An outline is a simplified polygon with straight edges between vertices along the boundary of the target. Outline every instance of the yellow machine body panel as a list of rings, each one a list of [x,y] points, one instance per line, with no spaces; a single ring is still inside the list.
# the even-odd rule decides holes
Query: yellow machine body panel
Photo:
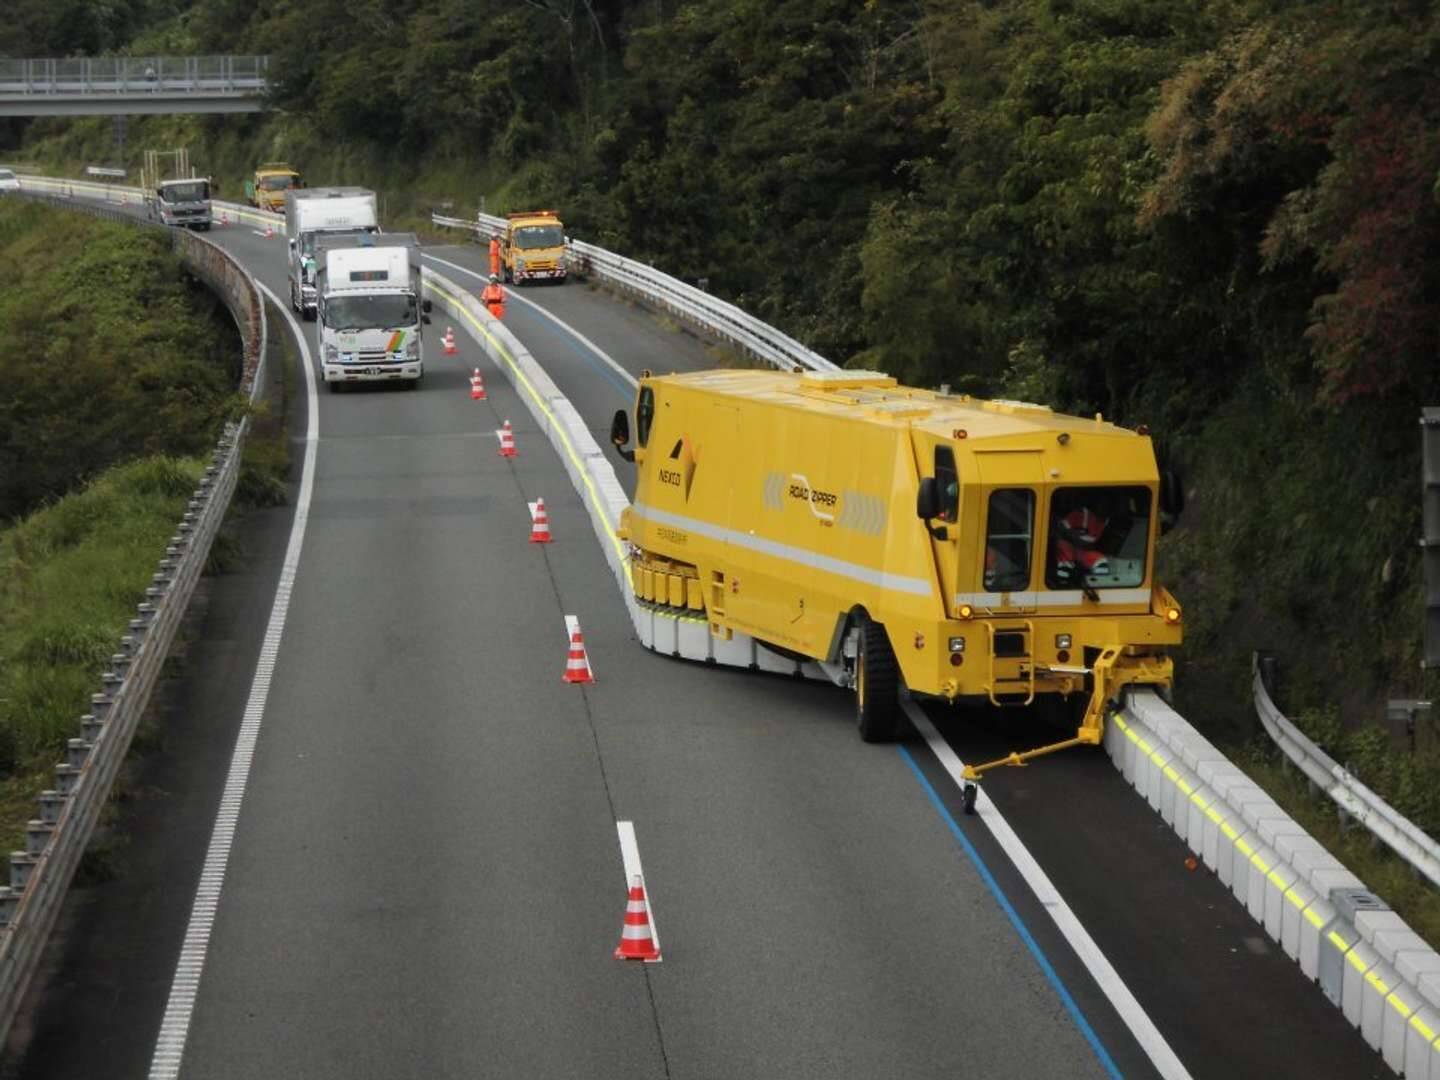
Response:
[[[1180,608],[1153,579],[1160,481],[1150,438],[1100,420],[1066,416],[1026,403],[981,401],[900,386],[887,375],[848,371],[813,373],[720,370],[643,379],[636,404],[636,495],[623,526],[634,551],[636,594],[648,602],[702,608],[714,635],[742,632],[782,650],[819,661],[840,662],[843,640],[857,613],[884,626],[906,685],[913,693],[1016,704],[1046,693],[1091,692],[1096,669],[1126,668],[1119,682],[1169,683],[1171,669],[1165,647],[1180,643]],[[928,522],[917,515],[917,492],[926,479],[939,494],[940,512]],[[687,586],[659,588],[646,570],[685,577]]]

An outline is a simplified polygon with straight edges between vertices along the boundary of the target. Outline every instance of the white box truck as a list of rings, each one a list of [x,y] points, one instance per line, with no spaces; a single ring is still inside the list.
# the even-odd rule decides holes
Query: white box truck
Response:
[[[399,381],[414,389],[424,376],[422,325],[429,322],[430,301],[421,297],[421,276],[418,239],[412,234],[379,234],[360,235],[347,247],[328,237],[320,246],[322,260],[317,277],[317,340],[323,379],[333,393],[348,382]]]
[[[286,232],[289,239],[289,291],[292,308],[304,318],[313,318],[316,310],[316,289],[315,276],[320,266],[315,244],[320,236],[358,236],[379,231],[376,196],[372,190],[356,187],[325,187],[287,190],[285,197]]]

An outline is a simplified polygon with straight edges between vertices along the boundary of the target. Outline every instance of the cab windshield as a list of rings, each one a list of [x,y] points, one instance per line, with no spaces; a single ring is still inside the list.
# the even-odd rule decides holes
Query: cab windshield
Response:
[[[167,185],[161,188],[160,197],[167,202],[190,202],[203,201],[209,198],[208,182],[204,181],[196,181],[187,183]]]
[[[1045,580],[1047,588],[1059,590],[1086,588],[1136,588],[1145,581],[1151,507],[1151,492],[1144,486],[1102,487],[1067,487],[1055,489],[1051,495]]]
[[[294,177],[281,175],[283,176],[276,176],[264,177],[259,181],[259,186],[262,190],[271,191],[276,191],[285,190],[291,187],[294,183]]]
[[[534,250],[563,246],[563,231],[560,225],[544,225],[542,226],[531,226],[519,229],[516,234],[516,246],[522,250]]]
[[[386,330],[413,327],[417,321],[417,306],[415,296],[408,294],[390,294],[386,295],[356,296],[331,295],[327,300],[324,321],[326,326],[337,331]]]

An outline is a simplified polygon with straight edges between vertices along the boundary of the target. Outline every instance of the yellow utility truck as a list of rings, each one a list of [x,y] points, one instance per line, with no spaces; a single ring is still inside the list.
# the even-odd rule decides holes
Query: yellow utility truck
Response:
[[[552,280],[564,283],[567,277],[564,227],[554,209],[509,213],[504,231],[500,238],[501,249],[502,277],[508,283],[518,284],[535,280]]]
[[[290,164],[283,162],[264,163],[256,169],[253,178],[245,183],[245,195],[250,204],[258,208],[279,213],[284,212],[286,190],[303,187],[302,177]]]
[[[1154,552],[1162,521],[1178,514],[1183,497],[1172,473],[1161,473],[1149,434],[1020,402],[981,400],[900,386],[888,375],[858,371],[789,372],[718,370],[642,379],[637,390],[633,450],[628,413],[615,414],[611,442],[638,470],[634,501],[620,523],[631,550],[631,582],[640,603],[702,615],[717,638],[743,633],[788,658],[816,661],[838,682],[855,689],[860,736],[871,742],[897,735],[901,690],[962,702],[1023,705],[1045,698],[1070,704],[1076,737],[973,768],[970,775],[1073,745],[1099,743],[1107,705],[1124,685],[1138,683],[1168,688],[1173,674],[1168,649],[1181,641],[1181,608],[1155,579]]]

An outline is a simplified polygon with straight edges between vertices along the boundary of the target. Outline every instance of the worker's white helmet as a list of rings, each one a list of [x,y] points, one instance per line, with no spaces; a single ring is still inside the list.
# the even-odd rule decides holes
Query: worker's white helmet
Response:
[[[499,279],[498,275],[492,273],[489,277],[489,281],[492,283],[498,283]]]

